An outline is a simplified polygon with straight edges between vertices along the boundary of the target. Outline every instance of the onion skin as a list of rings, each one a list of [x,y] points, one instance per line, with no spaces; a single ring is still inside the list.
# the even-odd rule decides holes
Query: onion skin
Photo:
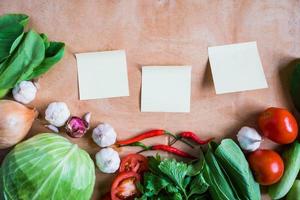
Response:
[[[36,109],[27,108],[27,107],[21,104],[14,101],[8,100],[0,100],[0,149],[4,149],[13,146],[22,140],[27,134],[32,126],[32,125],[34,121],[38,115],[38,113]]]

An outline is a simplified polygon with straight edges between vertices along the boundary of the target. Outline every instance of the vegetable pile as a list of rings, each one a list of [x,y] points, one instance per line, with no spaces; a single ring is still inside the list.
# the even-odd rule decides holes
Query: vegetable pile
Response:
[[[21,14],[7,14],[0,17],[0,81],[0,98],[4,97],[12,87],[13,88],[22,81],[35,79],[46,72],[64,56],[64,43],[60,42],[49,41],[47,35],[43,33],[39,34],[32,29],[25,33],[25,28],[28,24],[29,18],[27,15]]]
[[[89,155],[75,144],[73,144],[65,138],[55,134],[45,133],[43,134],[39,134],[26,141],[19,144],[8,154],[2,164],[1,169],[0,191],[3,191],[4,199],[9,200],[18,200],[16,199],[31,200],[60,199],[71,199],[90,200],[93,191],[95,180],[95,171],[94,164]]]
[[[267,187],[268,194],[273,199],[300,200],[300,182],[299,178],[300,164],[300,144],[298,140],[298,124],[296,118],[287,110],[283,108],[270,107],[262,112],[258,118],[258,130],[250,127],[242,127],[236,136],[240,147],[231,139],[223,139],[219,144],[213,141],[214,138],[203,139],[193,132],[186,131],[175,134],[162,129],[154,129],[125,140],[117,140],[117,133],[111,125],[106,123],[101,123],[93,129],[91,139],[101,148],[95,156],[95,164],[102,173],[116,173],[110,192],[104,198],[110,200],[201,200],[205,199],[222,200],[261,200],[260,185]],[[47,35],[38,33],[33,30],[25,31],[30,17],[23,14],[7,14],[0,17],[0,99],[4,97],[11,88],[14,99],[20,103],[8,100],[0,100],[0,150],[17,144],[4,159],[0,169],[0,199],[13,200],[75,199],[86,200],[91,198],[95,183],[95,166],[88,153],[78,147],[67,139],[56,134],[48,133],[39,134],[25,141],[18,144],[27,134],[37,116],[37,110],[22,106],[34,100],[38,88],[33,80],[46,72],[64,56],[64,43],[60,42],[49,41]],[[80,138],[87,134],[90,127],[91,113],[87,113],[82,117],[72,116],[67,104],[63,102],[51,102],[45,111],[45,119],[48,123],[45,127],[57,133],[63,128],[68,135],[73,138]],[[300,64],[297,64],[292,78],[291,93],[296,109],[300,110]],[[162,159],[159,155],[148,157],[138,154],[145,151],[163,151],[184,158],[190,162],[177,161],[171,158]],[[167,144],[156,144],[148,147],[141,141],[158,136],[165,136],[173,139]],[[278,144],[285,145],[282,152],[260,148],[263,139],[268,139]],[[121,148],[126,146],[137,146],[143,148],[139,152],[130,154],[121,159],[116,148]],[[198,147],[198,155],[191,154],[173,146],[178,140],[193,148]],[[202,145],[207,145],[205,149]]]
[[[200,158],[189,163],[179,162],[174,159],[163,159],[159,156],[146,158],[138,154],[131,154],[122,159],[119,173],[113,182],[111,189],[111,194],[110,198],[114,200],[131,199],[135,198],[140,200],[155,199],[173,200],[206,199],[211,198],[216,200],[223,199],[245,199],[258,200],[261,198],[259,185],[254,179],[247,161],[243,153],[236,143],[230,139],[224,139],[220,145],[213,142],[210,143],[208,149],[204,155],[200,152]],[[131,188],[130,193],[127,189]]]

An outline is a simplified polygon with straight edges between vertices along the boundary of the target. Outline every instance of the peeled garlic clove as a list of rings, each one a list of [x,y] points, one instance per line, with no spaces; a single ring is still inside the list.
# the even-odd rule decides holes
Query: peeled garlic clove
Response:
[[[249,151],[253,151],[257,150],[260,146],[262,139],[258,132],[253,128],[252,128],[245,126],[240,129],[237,135],[237,138],[240,145],[242,149]]]
[[[65,127],[66,130],[68,135],[74,138],[79,138],[83,136],[87,131],[89,127],[89,123],[84,120],[84,119],[74,116],[68,120],[68,121]]]
[[[27,134],[31,127],[34,121],[38,114],[37,110],[33,108],[33,109],[27,107],[21,104],[14,101],[6,100],[0,100],[0,149],[2,149],[10,147],[16,144],[22,140]]]
[[[117,135],[113,127],[110,125],[106,123],[101,123],[103,124],[100,124],[93,130],[92,137],[94,141],[98,146],[102,147],[106,147],[111,145],[115,143]]]
[[[49,125],[45,125],[45,127],[52,131],[56,133],[59,133],[59,129],[55,126],[51,124]]]

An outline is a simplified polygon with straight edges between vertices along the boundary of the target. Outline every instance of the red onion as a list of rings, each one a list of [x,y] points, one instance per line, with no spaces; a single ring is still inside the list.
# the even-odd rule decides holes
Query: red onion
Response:
[[[83,136],[87,131],[89,127],[89,123],[86,120],[79,117],[73,116],[68,120],[65,128],[67,132],[67,134],[71,137],[75,138],[79,138]]]

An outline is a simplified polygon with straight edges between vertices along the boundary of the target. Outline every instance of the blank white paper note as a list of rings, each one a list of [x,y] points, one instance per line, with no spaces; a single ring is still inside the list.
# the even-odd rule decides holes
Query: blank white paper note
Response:
[[[191,66],[146,66],[142,68],[142,83],[141,106],[141,111],[144,112],[190,112],[191,81]]]
[[[268,87],[259,55],[256,42],[250,42],[246,43],[242,43],[221,46],[209,47],[208,50],[209,60],[211,67],[216,93],[219,94],[251,90],[266,88]]]
[[[78,72],[79,86],[80,100],[94,99],[116,97],[129,96],[128,79],[127,71],[126,56],[125,51],[121,50],[114,51],[94,52],[76,54]]]

